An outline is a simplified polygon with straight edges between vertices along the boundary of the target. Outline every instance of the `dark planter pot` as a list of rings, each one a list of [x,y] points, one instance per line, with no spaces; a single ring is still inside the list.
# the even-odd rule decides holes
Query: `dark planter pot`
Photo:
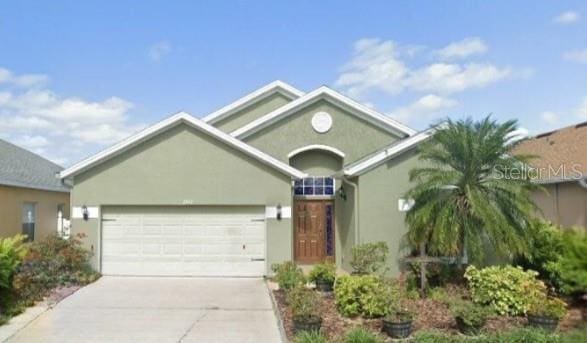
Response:
[[[321,280],[317,280],[315,281],[316,287],[316,289],[322,292],[332,292],[333,288],[333,283],[335,282]]]
[[[321,327],[322,319],[323,318],[317,317],[308,317],[298,318],[294,317],[293,319],[294,327],[294,333],[298,333],[302,331],[319,331]]]
[[[396,338],[400,339],[409,337],[411,333],[412,329],[412,321],[394,322],[383,320],[382,323],[382,328],[384,332],[392,338]]]
[[[554,332],[556,329],[558,325],[559,321],[559,319],[552,317],[542,316],[528,315],[527,318],[528,320],[528,324],[533,327],[540,328],[548,332]]]
[[[475,326],[471,325],[467,325],[463,320],[462,318],[458,317],[455,318],[456,321],[458,330],[463,334],[469,336],[476,336],[480,334],[480,332],[484,325],[484,323],[480,325]]]

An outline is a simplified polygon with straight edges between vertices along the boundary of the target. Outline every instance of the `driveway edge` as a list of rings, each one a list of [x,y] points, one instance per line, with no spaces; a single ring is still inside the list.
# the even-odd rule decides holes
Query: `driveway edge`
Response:
[[[48,297],[32,306],[27,308],[20,314],[11,318],[8,322],[0,327],[0,342],[4,342],[12,337],[25,328],[43,314],[50,310],[63,300],[78,291],[81,287],[70,293],[56,300]]]
[[[278,307],[277,302],[271,289],[268,279],[265,279],[265,284],[270,297],[273,311],[277,319],[277,324],[280,336],[281,336],[281,341],[284,343],[288,343],[289,341],[285,332],[285,330],[282,319],[280,315]]]
[[[13,317],[5,324],[0,327],[0,342],[4,342],[16,334],[23,329],[40,316],[51,308],[51,307],[46,301],[42,301],[34,306],[26,308],[22,313],[18,315]]]

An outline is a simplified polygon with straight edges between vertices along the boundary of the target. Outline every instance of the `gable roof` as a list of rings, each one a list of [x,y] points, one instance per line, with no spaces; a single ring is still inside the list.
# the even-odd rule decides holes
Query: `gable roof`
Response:
[[[333,90],[326,86],[323,86],[267,114],[232,132],[231,136],[241,139],[246,137],[288,116],[289,115],[322,99],[327,99],[355,115],[387,131],[400,136],[409,136],[415,133],[414,130],[378,112],[351,99]]]
[[[232,115],[240,110],[252,105],[276,93],[279,93],[287,97],[292,100],[296,99],[304,95],[305,93],[282,81],[276,80],[250,93],[227,105],[205,116],[202,120],[209,124],[213,124]]]
[[[287,175],[297,178],[305,177],[307,174],[292,167],[245,143],[237,139],[196,118],[185,112],[180,112],[132,136],[105,150],[62,171],[59,176],[62,178],[67,178],[89,169],[143,142],[160,133],[181,123],[184,123],[238,150],[247,155],[256,159],[265,164],[274,168]]]
[[[546,172],[537,174],[544,177],[536,182],[559,182],[572,180],[576,180],[577,175],[573,175],[574,168],[583,175],[583,177],[587,176],[587,122],[583,122],[578,124],[553,131],[540,134],[532,138],[519,142],[513,149],[512,154],[534,155],[537,158],[530,160],[528,164],[543,171],[547,171],[549,167],[553,167],[556,171],[560,166],[564,166],[567,175],[556,175],[549,178]]]
[[[410,150],[431,137],[437,129],[437,126],[420,132],[416,134],[393,143],[360,160],[345,166],[343,170],[344,175],[351,177],[360,175],[376,167],[406,151]]]
[[[38,155],[3,140],[0,140],[0,184],[10,186],[52,191],[61,192],[69,192],[69,188],[60,181],[56,176],[63,168],[60,166]]]

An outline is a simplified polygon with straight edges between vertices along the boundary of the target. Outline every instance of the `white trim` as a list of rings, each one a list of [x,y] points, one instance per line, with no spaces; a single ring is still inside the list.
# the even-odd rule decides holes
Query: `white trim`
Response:
[[[434,128],[424,131],[395,143],[364,160],[350,166],[344,169],[344,174],[351,177],[361,174],[368,170],[369,170],[391,158],[417,145],[426,140],[433,135],[436,130],[437,129]]]
[[[302,147],[298,148],[292,151],[287,155],[288,159],[300,153],[311,150],[321,150],[330,152],[342,158],[345,158],[345,153],[338,149],[330,146],[317,144],[311,144],[313,145],[309,145]]]
[[[202,120],[208,124],[212,124],[233,114],[244,107],[251,105],[269,96],[278,92],[293,100],[303,96],[305,93],[282,81],[276,80],[250,93],[227,105],[205,116]]]
[[[61,179],[74,175],[94,166],[113,156],[117,155],[157,134],[182,122],[187,124],[202,132],[203,132],[259,160],[267,165],[271,166],[293,177],[301,178],[307,175],[307,174],[292,167],[235,138],[209,125],[185,112],[180,112],[132,136],[105,150],[62,171],[59,175]]]
[[[231,133],[232,136],[242,139],[266,127],[279,120],[284,118],[298,110],[310,105],[321,99],[328,98],[351,113],[360,117],[385,130],[401,136],[407,135],[410,136],[416,133],[416,131],[388,117],[341,94],[325,86],[323,86],[267,114],[236,130]]]

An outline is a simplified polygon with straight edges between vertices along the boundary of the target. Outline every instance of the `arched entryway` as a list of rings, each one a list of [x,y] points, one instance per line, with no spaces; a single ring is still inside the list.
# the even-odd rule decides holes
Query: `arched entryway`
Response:
[[[306,179],[295,180],[293,194],[294,214],[294,258],[296,262],[309,264],[335,258],[335,202],[337,186],[337,182],[334,175],[342,169],[344,161],[344,153],[336,148],[318,145],[312,145],[295,150],[288,155],[290,165],[309,174]]]

